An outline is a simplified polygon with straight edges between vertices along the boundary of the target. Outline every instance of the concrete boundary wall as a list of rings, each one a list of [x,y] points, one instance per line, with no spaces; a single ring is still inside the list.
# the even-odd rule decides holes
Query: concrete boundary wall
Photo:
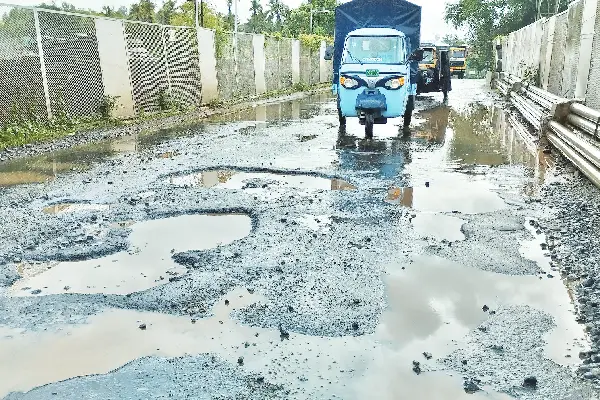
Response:
[[[99,117],[103,106],[115,100],[117,107],[113,112],[114,117],[124,118],[167,109],[174,105],[188,107],[218,101],[237,99],[250,99],[271,92],[290,90],[298,83],[311,85],[328,82],[332,75],[332,62],[323,60],[325,41],[316,50],[305,47],[299,40],[242,33],[237,35],[200,28],[164,25],[102,17],[0,3],[0,66],[4,79],[0,86],[0,126],[33,113],[37,118],[48,119],[63,113],[76,117]]]
[[[585,102],[588,107],[600,109],[600,0],[578,0],[571,3],[565,12],[551,17],[542,19],[517,31],[511,33],[496,43],[501,43],[502,53],[502,67],[504,71],[523,79],[528,78],[542,88],[557,96],[570,99],[574,98]]]
[[[104,94],[117,98],[118,107],[115,112],[115,117],[125,117],[134,114],[133,88],[132,88],[128,63],[126,55],[126,43],[123,21],[96,19],[95,25],[98,42],[98,50],[100,58],[100,64],[103,76]]]

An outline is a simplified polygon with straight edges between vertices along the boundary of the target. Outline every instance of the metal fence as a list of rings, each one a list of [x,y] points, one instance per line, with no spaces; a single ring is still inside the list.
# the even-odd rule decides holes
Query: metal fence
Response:
[[[310,84],[324,82],[324,74],[320,69],[319,52],[301,47],[299,41],[292,39],[261,38],[251,34],[239,34],[236,42],[232,33],[219,33],[215,40],[215,32],[200,28],[164,25],[92,16],[59,11],[0,3],[0,125],[21,120],[44,119],[60,116],[79,118],[92,118],[100,116],[101,109],[116,98],[118,107],[113,116],[128,117],[180,105],[187,107],[217,99],[226,100],[238,97],[249,97],[278,89],[287,88],[298,82]],[[301,49],[301,57],[293,56]]]
[[[183,104],[194,104],[200,101],[201,97],[200,76],[197,37],[193,28],[165,26],[126,22],[124,26],[127,49],[127,56],[133,90],[133,98],[137,112],[150,112],[159,111],[163,102],[174,101]],[[168,92],[170,98],[165,97]]]
[[[115,77],[115,67],[119,58],[126,60],[127,76],[119,76],[125,85],[136,113],[158,111],[164,103],[198,104],[201,100],[201,86],[197,37],[195,28],[168,26],[96,17],[36,8],[30,8],[0,3],[0,107],[0,124],[24,118],[46,118],[63,114],[72,117],[93,117],[98,115],[106,94],[105,88],[111,84],[108,80]],[[110,48],[113,33],[124,37],[124,54],[119,54],[118,48],[111,54],[102,55],[99,51],[100,41],[105,41]],[[100,38],[97,31],[98,25],[104,22],[112,22],[109,30],[103,29]]]

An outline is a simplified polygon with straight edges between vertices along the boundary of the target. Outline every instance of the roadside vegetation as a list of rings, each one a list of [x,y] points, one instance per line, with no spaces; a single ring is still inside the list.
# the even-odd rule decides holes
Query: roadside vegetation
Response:
[[[99,107],[96,116],[89,118],[76,118],[63,111],[56,113],[52,119],[40,118],[38,114],[32,111],[18,114],[8,122],[0,125],[0,151],[14,147],[23,146],[28,144],[46,142],[78,133],[96,129],[124,127],[139,124],[143,122],[189,113],[191,116],[199,111],[199,107],[187,107],[174,100],[167,92],[159,93],[157,105],[160,111],[152,113],[141,112],[137,117],[122,119],[111,117],[117,105],[116,97],[106,96]],[[298,83],[289,88],[270,92],[255,97],[251,100],[259,100],[283,96],[299,92],[309,92],[329,85],[318,85],[312,86],[302,83]],[[216,114],[230,110],[232,106],[241,104],[243,109],[248,99],[238,99],[229,101],[214,101],[204,106],[208,114]],[[202,119],[203,114],[198,114]],[[248,102],[248,107],[252,104]]]
[[[503,36],[526,26],[543,17],[549,16],[565,10],[573,0],[459,0],[455,2],[447,2],[445,16],[446,21],[454,26],[467,32],[467,42],[471,49],[469,56],[469,62],[471,67],[476,70],[492,70],[494,58],[492,41],[499,36]]]

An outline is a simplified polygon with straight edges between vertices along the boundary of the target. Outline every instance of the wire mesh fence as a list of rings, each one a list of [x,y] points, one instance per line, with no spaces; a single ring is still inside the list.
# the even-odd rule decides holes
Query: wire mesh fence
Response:
[[[161,107],[161,102],[166,100],[165,95],[169,89],[167,63],[163,28],[157,25],[151,25],[125,22],[125,30],[126,46],[135,106],[138,113],[159,111]]]
[[[270,92],[292,87],[293,71],[301,70],[301,82],[312,84],[319,83],[319,52],[303,48],[298,66],[293,56],[294,39],[265,37],[265,51],[255,49],[254,35],[216,32],[215,41],[210,43],[198,43],[198,33],[194,27],[180,27],[114,19],[74,13],[0,3],[0,127],[10,122],[65,116],[71,118],[99,118],[105,105],[114,103],[111,97],[123,98],[120,108],[127,111],[119,116],[155,112],[176,107],[181,108],[199,105],[202,100],[202,78],[211,79],[211,70],[217,80],[219,100],[256,96],[259,79],[256,75],[254,58],[258,53],[265,61],[265,80],[266,90]],[[214,58],[212,62],[204,62],[207,55]],[[200,72],[209,68],[205,78]]]
[[[0,4],[0,123],[4,124],[19,119],[45,118],[64,115],[73,118],[97,117],[106,96],[103,72],[110,71],[112,62],[108,59],[101,59],[96,28],[98,17],[41,9]],[[124,35],[128,78],[136,113],[159,111],[176,105],[187,107],[199,104],[201,100],[201,83],[197,36],[193,27],[177,27],[127,21],[119,21],[122,31],[116,33]]]
[[[64,113],[72,117],[87,117],[95,115],[98,111],[103,99],[103,90],[102,75],[94,22],[93,18],[87,18],[50,12],[38,11],[41,40],[49,93],[51,110],[54,116]]]
[[[46,105],[37,39],[34,14],[33,10],[4,6],[0,5],[0,123],[4,123],[21,118],[33,119],[47,116]]]

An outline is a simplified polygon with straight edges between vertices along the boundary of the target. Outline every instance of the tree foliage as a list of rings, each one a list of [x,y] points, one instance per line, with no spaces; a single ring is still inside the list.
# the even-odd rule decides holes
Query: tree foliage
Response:
[[[238,31],[252,33],[262,33],[278,36],[297,37],[313,34],[319,37],[332,37],[334,32],[334,22],[335,8],[340,0],[308,0],[297,8],[291,9],[281,0],[269,0],[265,3],[260,0],[250,0],[250,19],[246,22],[239,25]],[[118,9],[108,6],[103,6],[101,12],[79,9],[67,2],[63,2],[58,5],[56,1],[42,3],[40,7],[57,10],[147,22],[152,22],[169,25],[190,26],[195,26],[195,7],[194,0],[137,0],[129,8],[123,7]],[[209,6],[210,2],[204,1],[202,11],[203,27],[215,30],[219,32],[230,31],[234,29],[233,0],[218,0],[226,2],[227,12],[223,14],[217,12]],[[0,26],[5,25],[7,30],[19,28],[10,26],[17,19],[5,14],[4,21],[0,21]],[[312,33],[310,24],[311,9],[313,16]]]
[[[539,17],[547,14],[546,10],[555,10],[562,11],[566,9],[570,0],[460,0],[456,3],[450,3],[446,4],[445,17],[446,21],[458,28],[466,28],[468,43],[472,48],[469,64],[479,70],[491,69],[494,57],[492,43],[494,38],[501,35],[506,35],[511,32],[533,23]]]
[[[146,22],[156,22],[156,16],[155,11],[156,7],[155,3],[151,0],[140,0],[139,3],[132,4],[130,10],[129,15],[129,19],[134,20]]]

